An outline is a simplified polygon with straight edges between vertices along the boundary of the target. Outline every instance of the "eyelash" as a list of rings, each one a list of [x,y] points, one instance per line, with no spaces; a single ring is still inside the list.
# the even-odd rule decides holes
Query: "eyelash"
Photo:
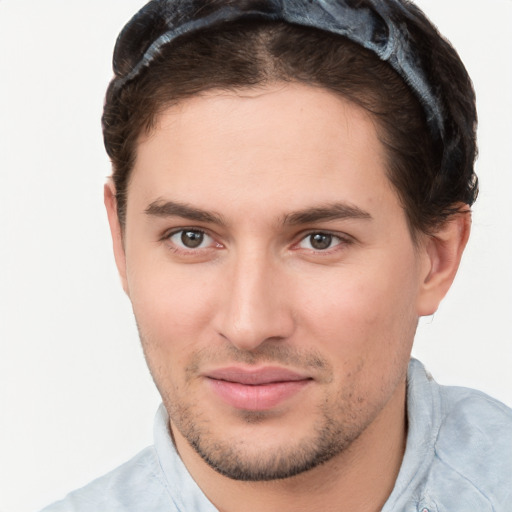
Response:
[[[338,233],[334,233],[329,231],[315,230],[316,231],[311,231],[301,234],[299,241],[293,245],[294,250],[300,250],[300,244],[306,241],[316,235],[326,236],[332,238],[332,242],[337,241],[336,245],[332,245],[325,249],[303,248],[301,249],[308,251],[309,254],[330,255],[354,243],[354,240],[350,237],[346,235],[345,236]]]
[[[180,254],[190,255],[191,254],[196,254],[200,251],[202,251],[214,248],[215,249],[224,247],[223,245],[215,241],[215,238],[209,234],[205,230],[196,228],[188,228],[184,228],[176,229],[165,233],[159,241],[167,242],[173,252]],[[188,248],[179,246],[171,240],[175,235],[184,234],[188,232],[196,234],[204,237],[208,237],[212,239],[215,243],[216,247],[208,247]],[[201,245],[203,242],[201,240]]]
[[[215,241],[215,238],[206,231],[198,228],[186,228],[186,227],[166,232],[159,241],[167,242],[173,252],[178,254],[189,255],[198,254],[199,251],[224,248],[223,245]],[[336,244],[325,249],[301,248],[310,254],[329,255],[340,250],[349,245],[355,243],[351,237],[342,235],[328,231],[323,231],[317,230],[307,232],[301,234],[299,240],[292,245],[292,250],[297,251],[301,250],[300,244],[316,235],[326,236],[332,238],[331,242],[338,240]],[[171,240],[176,235],[187,233],[187,232],[197,234],[201,236],[211,238],[215,246],[210,245],[206,247],[191,248],[181,247]]]

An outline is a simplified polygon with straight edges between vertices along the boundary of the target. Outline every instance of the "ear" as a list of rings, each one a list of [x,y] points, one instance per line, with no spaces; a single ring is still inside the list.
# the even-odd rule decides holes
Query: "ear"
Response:
[[[417,310],[419,316],[428,316],[434,314],[437,310],[441,301],[447,293],[453,282],[469,237],[471,225],[471,213],[468,207],[458,213],[453,215],[432,235],[426,237],[423,249],[425,256],[425,267],[418,297]]]
[[[111,233],[115,260],[124,291],[128,294],[128,289],[126,273],[126,259],[123,241],[123,235],[117,211],[117,203],[115,186],[113,182],[110,178],[104,186],[104,202],[106,209]]]

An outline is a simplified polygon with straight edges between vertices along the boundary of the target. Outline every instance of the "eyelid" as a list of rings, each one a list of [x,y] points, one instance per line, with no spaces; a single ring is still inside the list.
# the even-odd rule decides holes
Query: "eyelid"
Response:
[[[206,228],[195,226],[190,225],[190,226],[184,225],[186,226],[178,226],[164,230],[159,238],[159,241],[164,241],[168,239],[174,235],[182,232],[191,231],[201,233],[209,236],[212,238],[214,238]]]
[[[353,244],[355,242],[354,238],[347,234],[334,231],[327,229],[311,229],[300,233],[296,238],[296,241],[292,245],[292,249],[297,250],[304,250],[320,254],[328,254],[337,250],[341,246],[345,246]],[[307,249],[299,247],[299,244],[308,238],[316,234],[328,235],[338,240],[340,242],[333,246],[323,250],[315,249]]]
[[[176,252],[191,253],[195,253],[212,249],[216,249],[225,248],[224,244],[218,241],[218,236],[212,234],[209,230],[202,227],[194,226],[181,226],[168,229],[159,237],[159,242],[166,242],[171,245]],[[291,249],[308,251],[309,253],[328,254],[340,250],[340,246],[344,247],[352,244],[357,241],[350,235],[327,229],[309,229],[301,232],[295,236],[295,240],[292,244]],[[211,238],[212,242],[207,247],[189,248],[183,246],[179,246],[170,240],[175,235],[187,231],[191,231],[199,233]],[[328,235],[338,240],[335,245],[326,249],[302,248],[298,245],[309,237],[316,234]]]
[[[212,234],[206,229],[194,226],[181,226],[166,230],[159,239],[160,242],[168,243],[175,252],[184,253],[198,253],[199,251],[203,251],[211,249],[224,248],[223,244],[217,241],[217,237]],[[173,236],[187,231],[199,233],[211,239],[211,241],[206,247],[190,248],[177,244],[171,240]]]

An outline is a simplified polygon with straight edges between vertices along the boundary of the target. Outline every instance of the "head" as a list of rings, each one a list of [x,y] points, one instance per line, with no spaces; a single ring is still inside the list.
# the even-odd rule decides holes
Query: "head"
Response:
[[[282,478],[306,471],[334,457],[403,406],[406,368],[419,316],[433,313],[451,284],[469,232],[468,212],[478,190],[473,165],[476,153],[474,96],[470,81],[455,51],[411,3],[365,1],[332,3],[291,1],[276,15],[277,2],[217,0],[209,3],[152,1],[121,33],[115,57],[116,74],[108,90],[103,120],[105,143],[113,164],[112,182],[106,188],[106,202],[113,233],[116,258],[125,289],[132,301],[147,361],[167,409],[179,448],[191,447],[214,469],[232,478],[254,480]],[[372,23],[371,44],[364,44],[356,31],[327,30],[326,13],[331,9],[334,17],[346,16],[345,24]],[[397,55],[385,51],[391,37],[399,41]]]

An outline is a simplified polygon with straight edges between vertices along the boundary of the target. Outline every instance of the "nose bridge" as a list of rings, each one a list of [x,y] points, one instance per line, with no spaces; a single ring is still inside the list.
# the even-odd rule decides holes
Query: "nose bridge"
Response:
[[[224,292],[224,300],[219,311],[218,332],[241,350],[254,350],[262,343],[271,339],[276,340],[288,337],[293,329],[293,321],[283,285],[283,277],[279,267],[279,262],[275,260],[270,252],[256,247],[240,249],[230,265],[228,282]]]

